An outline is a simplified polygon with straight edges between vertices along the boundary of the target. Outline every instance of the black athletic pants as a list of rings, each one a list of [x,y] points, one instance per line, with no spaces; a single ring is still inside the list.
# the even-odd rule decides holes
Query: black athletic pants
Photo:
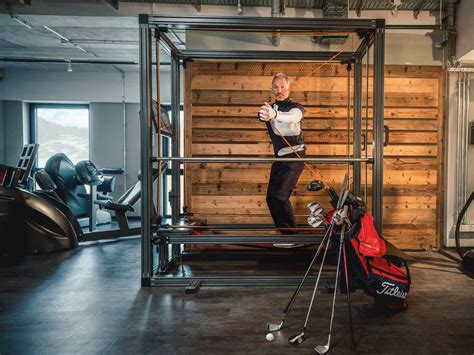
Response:
[[[272,164],[270,177],[267,192],[266,201],[275,224],[277,227],[286,228],[296,228],[297,226],[293,212],[292,206],[289,199],[293,191],[304,168],[304,162],[281,162],[277,161]],[[297,158],[298,156],[294,153],[283,156],[286,158]],[[298,232],[281,230],[281,234],[293,234]],[[305,158],[305,151],[297,152],[301,157]]]

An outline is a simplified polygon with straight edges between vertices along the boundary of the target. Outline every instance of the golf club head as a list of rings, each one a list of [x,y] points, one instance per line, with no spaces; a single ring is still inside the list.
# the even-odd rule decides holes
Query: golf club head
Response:
[[[283,324],[283,321],[281,321],[280,324],[271,323],[267,323],[267,330],[268,332],[272,332],[280,330]]]
[[[289,344],[293,345],[297,345],[302,344],[305,340],[305,334],[303,331],[302,333],[295,335],[292,336],[288,338],[288,340]]]
[[[324,354],[328,352],[329,350],[329,346],[327,345],[318,345],[314,347],[314,350],[319,354]]]
[[[311,213],[316,210],[320,208],[321,208],[321,206],[319,202],[312,202],[307,205],[307,206],[309,209]]]
[[[323,210],[322,208],[318,208],[318,209],[312,212],[311,211],[311,216],[316,217],[317,217],[321,214]]]
[[[317,191],[321,190],[325,188],[325,184],[320,180],[314,180],[310,182],[307,187],[307,190],[316,192]]]
[[[308,223],[311,227],[316,228],[320,226],[323,222],[324,221],[320,218],[313,217],[309,217],[308,219]]]

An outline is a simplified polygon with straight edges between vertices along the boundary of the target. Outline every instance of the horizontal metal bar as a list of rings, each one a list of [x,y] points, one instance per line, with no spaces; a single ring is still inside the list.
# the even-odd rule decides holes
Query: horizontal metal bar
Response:
[[[165,47],[167,47],[170,52],[175,56],[179,56],[180,51],[179,50],[172,41],[166,34],[167,33],[161,33],[160,40],[160,44]]]
[[[187,60],[198,59],[226,59],[230,60],[239,59],[266,60],[268,59],[273,60],[277,60],[300,61],[305,60],[326,61],[337,55],[337,60],[333,60],[333,62],[353,59],[357,53],[349,52],[345,52],[341,53],[332,51],[321,51],[317,52],[305,51],[280,51],[276,50],[254,51],[218,51],[182,50],[181,53],[182,58]]]
[[[391,30],[395,29],[400,30],[440,30],[440,26],[438,25],[429,25],[431,24],[417,25],[398,24],[394,24],[388,25],[389,24],[385,25],[386,30]]]
[[[167,27],[175,29],[193,30],[214,29],[220,30],[224,29],[251,30],[308,30],[312,31],[321,30],[347,30],[351,31],[366,30],[375,30],[377,21],[369,19],[345,19],[297,18],[291,18],[277,17],[273,18],[267,17],[263,19],[260,17],[219,17],[197,16],[149,16],[148,18],[148,24],[166,28]]]
[[[167,241],[171,244],[248,244],[255,244],[266,243],[273,244],[271,243],[280,244],[288,243],[309,244],[319,244],[321,239],[322,235],[278,235],[201,235],[177,234],[171,234],[166,236]]]
[[[202,276],[188,277],[164,275],[165,276],[155,276],[151,278],[151,286],[164,286],[173,287],[186,286],[190,284],[194,281],[200,281],[202,286],[213,286],[211,287],[223,286],[296,286],[300,283],[302,276],[266,276],[262,275],[248,276]],[[323,272],[321,276],[321,280],[325,281],[330,279],[334,280],[334,274],[330,272]],[[314,284],[316,281],[316,276],[308,276],[307,279],[306,284]]]
[[[468,67],[462,68],[462,67],[460,68],[450,68],[449,67],[448,72],[459,72],[470,73],[474,73],[474,68],[466,68]]]
[[[303,161],[313,163],[336,163],[359,162],[373,163],[373,158],[313,158],[309,157],[303,158],[278,158],[238,157],[230,157],[225,156],[221,157],[153,157],[152,162],[165,161],[178,161],[186,163],[186,162],[203,163],[207,162],[208,163],[247,163],[253,162],[268,163],[279,161],[280,162],[294,162]]]
[[[209,226],[219,228],[225,228],[242,229],[261,228],[268,228],[273,227],[274,229],[275,225],[274,224],[266,223],[217,223],[213,223]],[[192,215],[190,216],[194,215],[196,214],[190,214]],[[216,216],[215,214],[212,216]]]

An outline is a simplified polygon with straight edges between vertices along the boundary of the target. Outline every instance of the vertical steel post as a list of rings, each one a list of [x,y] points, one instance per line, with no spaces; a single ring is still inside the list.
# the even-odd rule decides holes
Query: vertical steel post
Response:
[[[171,108],[173,128],[172,151],[172,156],[177,157],[181,156],[180,147],[180,142],[181,138],[180,133],[180,72],[180,59],[172,54],[171,61]],[[180,172],[180,162],[174,161],[172,164],[172,176],[170,197],[171,207],[172,223],[177,224],[179,220],[181,195]],[[172,247],[172,252],[173,256],[180,254],[180,245],[174,244]]]
[[[374,158],[372,184],[373,188],[372,203],[372,208],[374,219],[374,224],[379,234],[383,235],[383,217],[382,213],[383,209],[383,158],[384,118],[384,53],[385,31],[385,19],[378,19],[376,22],[376,29],[374,45],[374,69],[373,102],[373,156]]]
[[[361,128],[362,110],[362,59],[359,55],[355,60],[354,79],[354,111],[353,134],[353,158],[361,158],[361,138],[362,132]],[[353,162],[353,191],[356,196],[360,196],[361,184],[361,162]]]
[[[153,272],[153,258],[151,238],[151,226],[153,206],[152,185],[152,179],[150,175],[152,148],[152,143],[150,137],[150,132],[152,128],[150,117],[151,97],[151,92],[150,88],[152,71],[151,48],[151,32],[148,23],[148,16],[142,16],[139,18],[140,28],[140,56],[139,60],[140,74],[140,152],[141,174],[142,193],[141,202],[141,255],[142,259],[141,270],[142,268],[141,282],[142,286],[150,286],[151,279]]]
[[[156,81],[156,102],[157,108],[156,127],[156,146],[157,157],[160,158],[163,156],[161,147],[162,143],[161,126],[161,107],[160,84],[160,44],[161,38],[160,31],[157,27],[155,30],[155,53],[156,69],[155,73]],[[157,167],[158,171],[156,192],[157,214],[158,214],[154,220],[157,225],[161,224],[165,206],[162,206],[162,189],[163,187],[162,180],[161,161],[159,161]],[[159,252],[158,269],[160,273],[165,273],[168,271],[169,255],[169,244],[165,242],[160,243],[158,248]]]

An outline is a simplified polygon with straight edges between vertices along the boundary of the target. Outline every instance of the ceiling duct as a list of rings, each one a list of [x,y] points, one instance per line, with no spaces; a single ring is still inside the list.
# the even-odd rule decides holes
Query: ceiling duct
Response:
[[[336,19],[348,19],[348,9],[349,3],[345,0],[328,0],[324,5],[322,12],[323,18]],[[329,34],[325,34],[314,36],[312,36],[312,41],[319,44],[326,45],[339,44],[343,44],[347,41],[348,35],[346,34]]]

